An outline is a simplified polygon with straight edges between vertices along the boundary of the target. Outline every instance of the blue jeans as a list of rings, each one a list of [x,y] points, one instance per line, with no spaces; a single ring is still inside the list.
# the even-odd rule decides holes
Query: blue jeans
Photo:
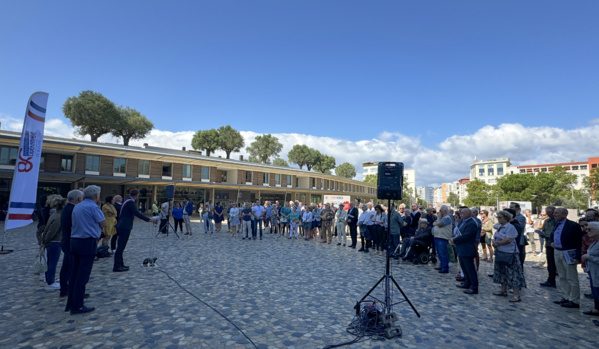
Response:
[[[260,238],[262,238],[263,230],[262,232],[263,225],[262,227],[263,220],[261,219],[257,219],[259,220],[254,220],[252,221],[253,227],[253,233],[252,231],[253,238],[256,238],[257,234],[257,227],[259,227],[259,232]]]
[[[437,253],[439,258],[441,271],[448,271],[449,267],[448,265],[449,261],[448,250],[447,251],[448,245],[448,240],[443,239],[434,237],[434,240]]]
[[[393,255],[393,253],[399,244],[399,240],[400,236],[399,234],[391,234],[391,250],[390,250]]]
[[[57,264],[59,260],[61,252],[61,243],[57,241],[52,241],[50,245],[46,247],[47,255],[47,270],[45,274],[46,281],[48,285],[52,285],[55,281],[55,277]]]

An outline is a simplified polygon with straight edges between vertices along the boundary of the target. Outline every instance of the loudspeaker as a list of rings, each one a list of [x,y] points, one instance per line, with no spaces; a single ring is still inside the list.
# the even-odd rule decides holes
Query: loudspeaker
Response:
[[[377,199],[402,200],[403,176],[404,165],[400,162],[378,162]]]
[[[166,186],[165,194],[168,199],[172,199],[174,198],[175,186],[173,185],[170,185]]]

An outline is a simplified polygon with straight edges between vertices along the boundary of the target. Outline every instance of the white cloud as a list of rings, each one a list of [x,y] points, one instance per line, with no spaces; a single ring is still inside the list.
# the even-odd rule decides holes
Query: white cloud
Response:
[[[592,124],[599,124],[599,118],[595,118],[597,119],[590,120],[589,123]]]
[[[451,182],[469,175],[470,166],[475,156],[480,160],[504,157],[509,157],[513,165],[583,161],[592,156],[597,156],[596,136],[599,132],[599,122],[587,127],[569,130],[549,127],[525,127],[519,124],[502,124],[496,127],[486,126],[469,135],[449,135],[434,148],[429,148],[422,145],[419,137],[411,137],[397,133],[383,132],[377,138],[355,142],[336,137],[322,137],[293,133],[273,133],[284,146],[280,156],[285,159],[287,154],[295,144],[305,144],[335,158],[338,165],[344,162],[352,163],[358,172],[357,179],[362,179],[361,163],[369,161],[402,161],[407,169],[415,169],[417,186],[426,185],[439,185],[444,182]],[[145,139],[131,141],[131,145],[140,146],[145,143],[158,147],[177,149],[184,147],[191,150],[191,139],[196,131],[184,131],[174,132],[154,129]],[[48,119],[46,123],[46,134],[60,137],[86,139],[90,138],[75,135],[74,130],[64,119]],[[0,113],[0,120],[3,129],[21,131],[22,120]],[[248,146],[260,133],[248,131],[240,131]],[[100,142],[122,143],[122,140],[107,135],[99,138]],[[239,153],[232,154],[232,159],[242,155],[247,159],[248,153],[244,149]],[[225,156],[224,152],[218,150],[213,156]]]

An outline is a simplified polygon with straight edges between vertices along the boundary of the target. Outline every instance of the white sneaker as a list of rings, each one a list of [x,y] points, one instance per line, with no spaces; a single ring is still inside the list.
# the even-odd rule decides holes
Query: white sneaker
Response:
[[[450,267],[454,265],[454,263],[450,262],[448,264],[449,268]]]
[[[541,257],[543,254],[544,253],[540,252],[537,254],[537,257]]]
[[[45,290],[49,291],[60,290],[60,284],[57,282],[54,283],[50,285],[47,285],[45,286]]]
[[[40,281],[46,282],[44,281],[46,281],[45,277],[45,273],[41,273],[40,276]]]
[[[111,250],[111,252],[113,255],[116,251],[117,250]]]

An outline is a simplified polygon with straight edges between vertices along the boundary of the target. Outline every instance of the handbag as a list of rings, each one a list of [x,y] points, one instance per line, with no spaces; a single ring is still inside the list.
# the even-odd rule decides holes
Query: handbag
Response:
[[[495,250],[495,263],[499,265],[504,265],[508,266],[513,264],[517,247],[515,243],[514,252],[512,253]]]
[[[45,247],[41,247],[39,252],[35,259],[32,272],[37,275],[40,274],[45,273],[47,270],[47,262],[45,254]]]

